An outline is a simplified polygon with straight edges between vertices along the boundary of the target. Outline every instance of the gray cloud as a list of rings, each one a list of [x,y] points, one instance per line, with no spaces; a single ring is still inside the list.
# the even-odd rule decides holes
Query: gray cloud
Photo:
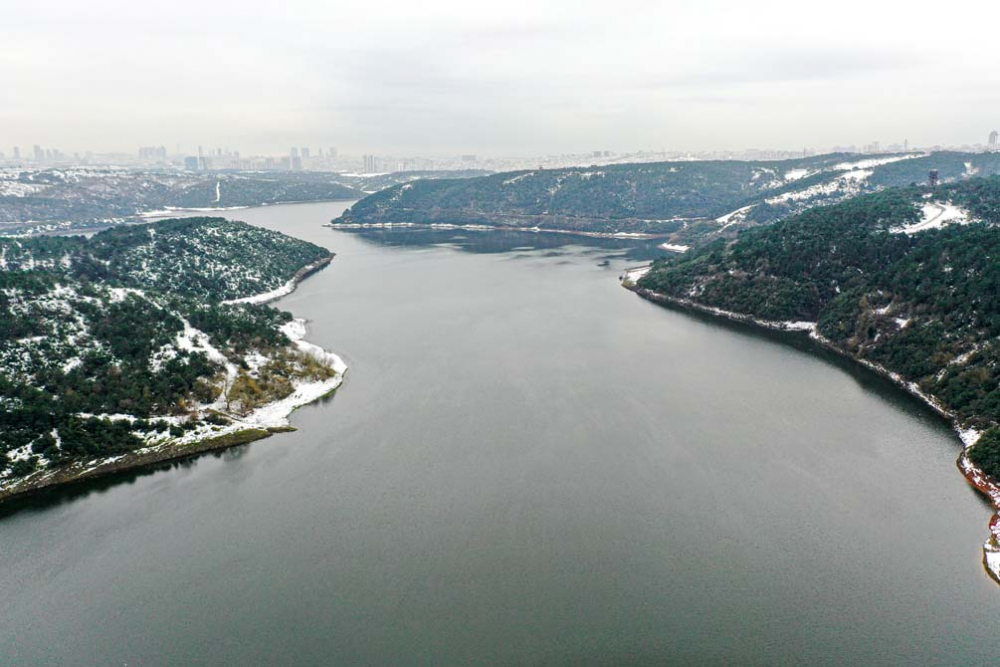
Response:
[[[300,142],[339,146],[345,151],[541,153],[588,149],[793,147],[901,140],[928,143],[974,142],[1000,121],[993,117],[1000,79],[990,41],[969,36],[976,26],[996,23],[1000,13],[994,2],[973,0],[937,13],[917,2],[904,9],[890,0],[847,0],[821,6],[790,0],[737,4],[715,0],[697,3],[528,1],[485,2],[374,0],[323,4],[306,0],[221,2],[182,0],[156,5],[118,0],[50,0],[45,3],[0,3],[0,146],[42,144],[70,150],[102,149],[133,150],[138,144],[228,145],[246,151],[278,152]]]

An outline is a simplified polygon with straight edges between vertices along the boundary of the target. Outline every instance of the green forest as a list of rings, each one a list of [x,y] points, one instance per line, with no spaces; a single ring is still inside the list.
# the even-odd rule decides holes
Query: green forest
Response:
[[[503,173],[478,178],[426,180],[394,186],[366,197],[337,219],[333,224],[444,223],[459,225],[484,224],[608,233],[676,234],[675,240],[691,245],[710,238],[720,230],[714,219],[747,206],[746,226],[769,223],[821,204],[829,204],[889,186],[906,186],[926,182],[930,169],[938,169],[942,182],[959,181],[974,175],[1000,174],[1000,154],[934,153],[866,167],[863,156],[832,154],[785,161],[704,161],[609,165],[584,168],[549,169]],[[851,164],[860,164],[857,178],[843,178]],[[891,160],[895,156],[877,156],[876,163]]]

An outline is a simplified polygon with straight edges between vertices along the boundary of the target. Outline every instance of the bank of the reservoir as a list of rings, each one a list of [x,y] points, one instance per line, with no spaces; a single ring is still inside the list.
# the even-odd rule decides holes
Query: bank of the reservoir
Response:
[[[814,322],[790,322],[765,320],[748,315],[704,305],[692,300],[673,296],[638,287],[637,281],[649,271],[649,266],[628,269],[622,276],[622,286],[648,300],[671,307],[698,312],[736,322],[776,331],[807,333],[812,341],[825,349],[852,360],[891,382],[907,393],[918,399],[938,415],[949,422],[963,444],[962,450],[957,461],[957,466],[970,484],[989,499],[993,506],[994,512],[989,524],[990,534],[983,546],[983,564],[990,576],[1000,585],[1000,488],[972,463],[968,456],[968,450],[976,441],[981,433],[973,429],[963,428],[954,413],[946,408],[937,398],[921,390],[916,383],[907,381],[897,373],[893,372],[881,365],[855,356],[820,334]]]

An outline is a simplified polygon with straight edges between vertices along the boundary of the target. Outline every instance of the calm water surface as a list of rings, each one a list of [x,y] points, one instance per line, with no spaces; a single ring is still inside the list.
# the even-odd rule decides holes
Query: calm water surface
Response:
[[[294,414],[299,431],[147,474],[127,476],[6,506],[0,522],[0,665],[464,665],[468,664],[995,665],[1000,593],[979,565],[989,510],[956,472],[957,441],[943,424],[875,378],[776,338],[657,307],[619,288],[617,275],[649,250],[564,237],[465,233],[355,235],[318,226],[345,208],[337,203],[236,210],[230,216],[314,241],[339,253],[333,264],[279,304],[310,322],[310,339],[345,356],[349,379],[334,397]]]

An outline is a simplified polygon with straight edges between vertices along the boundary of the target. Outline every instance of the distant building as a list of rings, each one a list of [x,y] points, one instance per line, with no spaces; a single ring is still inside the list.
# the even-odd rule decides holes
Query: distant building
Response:
[[[20,160],[21,156],[20,153],[20,149],[18,146],[14,146],[13,149],[13,156],[14,160]]]
[[[365,155],[363,159],[364,164],[363,167],[363,173],[373,173],[377,172],[377,158],[373,155]]]
[[[294,155],[291,159],[291,167],[293,171],[302,171],[302,158]]]
[[[1000,134],[997,130],[993,130],[989,135],[988,144],[990,150],[997,150],[1000,146]]]
[[[290,152],[290,157],[294,159],[299,157],[299,149],[296,147],[291,147]]]
[[[936,169],[929,171],[929,183],[930,187],[937,187],[939,180],[939,171]]]
[[[36,162],[44,162],[45,158],[45,153],[43,149],[38,145],[34,145],[33,148],[34,158]]]
[[[300,149],[301,153],[301,158],[306,159],[310,158],[310,150],[308,147],[304,147]]]
[[[165,160],[167,155],[166,147],[161,146],[157,147],[141,147],[139,150],[139,158],[146,160]]]
[[[199,158],[196,156],[188,156],[184,158],[184,169],[191,171],[197,171],[199,167]]]
[[[338,152],[336,147],[331,147],[330,149],[329,147],[328,157],[331,158],[335,158],[338,156]]]

